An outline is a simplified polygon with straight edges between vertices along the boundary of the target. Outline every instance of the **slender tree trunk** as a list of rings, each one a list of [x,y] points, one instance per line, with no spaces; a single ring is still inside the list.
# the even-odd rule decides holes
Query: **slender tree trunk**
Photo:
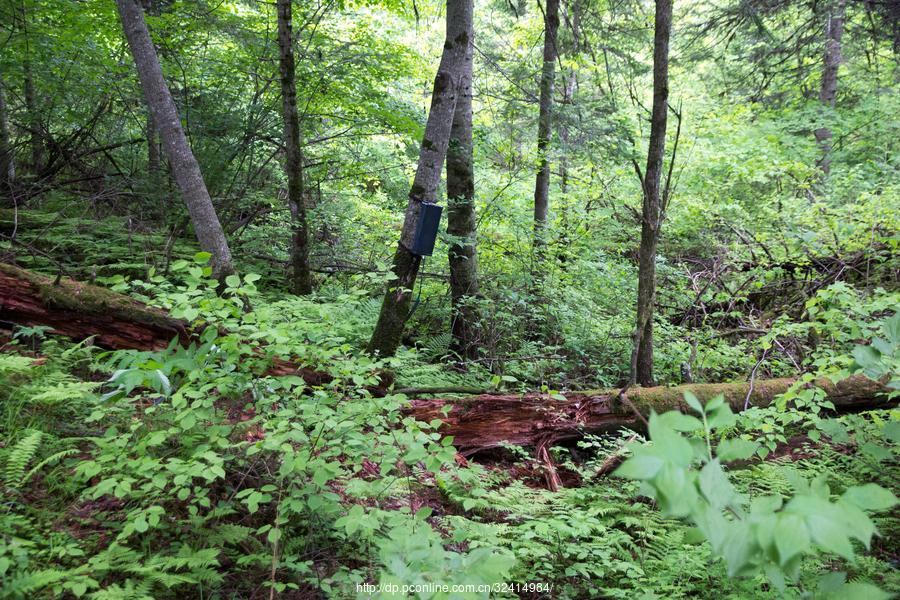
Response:
[[[7,196],[12,204],[12,199],[13,189],[15,182],[15,166],[14,155],[10,135],[8,111],[5,98],[5,90],[3,81],[0,78],[0,194]]]
[[[463,357],[476,358],[478,350],[476,341],[479,316],[477,308],[473,303],[479,292],[477,277],[476,230],[476,215],[475,211],[472,116],[472,70],[474,39],[474,29],[471,25],[469,32],[469,45],[466,51],[460,76],[459,90],[452,123],[446,163],[448,206],[448,233],[462,242],[451,244],[448,252],[452,309],[452,320],[451,331],[453,338],[452,348]]]
[[[537,148],[538,152],[538,169],[536,177],[534,197],[534,247],[537,263],[542,262],[549,205],[550,162],[548,156],[550,148],[552,129],[551,124],[556,60],[557,56],[557,35],[559,24],[559,0],[547,0],[544,15],[544,29],[543,62],[540,86],[540,95]],[[542,270],[543,265],[538,264],[535,269],[536,274]]]
[[[668,104],[668,76],[669,42],[672,18],[672,0],[656,0],[653,70],[653,100],[651,118],[651,127],[646,168],[642,184],[643,190],[641,238],[639,253],[639,272],[636,329],[631,364],[630,382],[646,386],[653,385],[653,316],[655,296],[655,267],[661,220],[662,199],[660,186],[665,146]]]
[[[148,174],[150,183],[154,192],[160,191],[160,182],[159,177],[161,170],[161,163],[159,137],[157,129],[154,122],[152,113],[148,109],[146,128],[148,164]],[[154,0],[143,0],[143,6],[145,14],[153,16],[159,15]]]
[[[162,196],[161,162],[159,136],[152,114],[148,109],[146,128],[148,167],[148,178],[150,185],[152,198],[158,201]],[[143,0],[143,7],[146,14],[154,16],[158,15],[156,3],[152,0]]]
[[[408,317],[411,301],[411,291],[415,283],[421,259],[408,250],[412,243],[421,203],[436,203],[441,174],[447,153],[458,91],[466,53],[469,52],[473,18],[473,0],[447,0],[446,35],[440,64],[434,83],[431,105],[421,146],[417,170],[410,193],[400,240],[394,257],[393,270],[396,279],[388,284],[378,321],[367,349],[370,354],[393,355],[401,340],[403,328]]]
[[[291,258],[293,270],[293,280],[292,287],[295,294],[308,296],[312,291],[312,278],[309,266],[308,233],[307,214],[304,196],[303,159],[300,144],[299,118],[297,109],[292,29],[292,0],[277,0],[278,20],[278,38],[280,50],[280,67],[285,155],[285,166],[288,183],[288,201],[293,223]]]
[[[234,271],[230,249],[203,179],[199,165],[186,139],[172,96],[164,79],[158,57],[145,22],[142,9],[136,0],[116,0],[124,31],[134,59],[146,102],[153,118],[174,176],[188,209],[201,249],[212,254],[213,275],[220,280]]]
[[[34,176],[38,177],[43,167],[43,142],[41,132],[41,122],[36,100],[34,86],[31,64],[30,60],[26,59],[23,63],[24,77],[24,97],[30,133],[29,141],[30,153],[30,169]]]
[[[845,10],[845,0],[835,0],[830,7],[826,16],[825,37],[825,50],[823,60],[823,69],[819,99],[822,105],[828,109],[835,108],[838,79],[838,70],[842,61],[841,48],[841,43]],[[817,164],[825,175],[830,172],[831,150],[832,131],[826,126],[822,126],[814,131],[815,138],[819,145],[822,155]]]
[[[158,134],[152,115],[148,114],[146,129],[147,141],[148,163],[148,171],[151,181],[155,181],[158,179],[161,169],[160,147]]]

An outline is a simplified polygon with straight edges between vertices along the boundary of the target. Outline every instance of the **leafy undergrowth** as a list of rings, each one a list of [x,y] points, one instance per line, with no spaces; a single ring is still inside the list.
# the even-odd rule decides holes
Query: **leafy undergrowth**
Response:
[[[861,589],[874,598],[900,590],[896,550],[900,524],[890,491],[898,482],[896,411],[878,411],[839,419],[825,418],[829,406],[812,390],[799,388],[774,407],[713,423],[714,406],[701,407],[702,422],[667,417],[651,426],[652,445],[628,443],[636,434],[586,438],[575,447],[553,449],[557,464],[581,484],[553,494],[537,485],[541,467],[522,449],[508,448],[503,464],[461,461],[437,423],[418,423],[401,415],[403,395],[373,396],[369,391],[385,368],[401,374],[400,385],[460,383],[490,386],[488,372],[449,373],[409,350],[388,361],[375,361],[358,353],[377,307],[364,291],[352,290],[316,301],[265,298],[254,288],[255,276],[231,277],[224,295],[213,294],[200,258],[172,264],[184,282],[176,285],[158,276],[139,283],[115,278],[106,282],[197,323],[214,323],[192,347],[155,352],[107,351],[54,338],[39,328],[21,329],[0,351],[0,463],[4,501],[0,516],[0,596],[15,598],[306,598],[407,597],[411,585],[421,598],[679,598],[854,597]],[[751,527],[749,515],[775,519],[800,496],[816,497],[802,518],[825,519],[818,509],[859,497],[853,486],[881,484],[861,489],[876,500],[858,502],[859,521],[827,537]],[[843,362],[877,376],[894,371],[896,317],[888,322],[881,343]],[[331,372],[335,381],[311,389],[297,376],[262,376],[272,355]],[[738,538],[753,546],[739,567],[718,536],[744,526]],[[596,474],[609,459],[628,458],[617,478]],[[789,435],[801,431],[805,437],[784,450]],[[741,460],[723,468],[729,450]],[[790,543],[795,551],[786,559],[782,549]]]

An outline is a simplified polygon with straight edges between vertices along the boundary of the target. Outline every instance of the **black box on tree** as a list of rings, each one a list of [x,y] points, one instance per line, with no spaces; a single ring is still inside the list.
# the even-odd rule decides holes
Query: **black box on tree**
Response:
[[[410,246],[409,250],[412,254],[420,256],[431,256],[433,252],[442,213],[442,207],[436,204],[422,203],[420,209],[411,248]]]

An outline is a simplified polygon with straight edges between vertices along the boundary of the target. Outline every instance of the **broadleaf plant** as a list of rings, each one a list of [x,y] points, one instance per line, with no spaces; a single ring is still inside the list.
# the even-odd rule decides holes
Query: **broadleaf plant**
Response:
[[[868,548],[877,530],[868,513],[887,510],[897,505],[897,499],[891,491],[875,484],[850,487],[839,494],[834,494],[823,474],[808,480],[792,469],[785,467],[785,475],[791,483],[793,495],[789,497],[773,494],[754,497],[739,493],[731,482],[725,466],[728,462],[748,459],[755,451],[758,444],[742,439],[723,439],[713,448],[717,432],[733,424],[734,415],[722,396],[715,397],[704,406],[694,395],[687,393],[684,401],[699,414],[700,419],[673,411],[661,415],[653,413],[649,420],[650,441],[636,446],[631,457],[620,466],[615,475],[641,482],[640,493],[653,499],[665,515],[688,520],[695,528],[696,537],[709,543],[713,555],[725,561],[729,576],[746,577],[764,574],[772,584],[782,591],[789,582],[799,582],[802,559],[809,555],[831,554],[852,562],[855,558],[854,539]],[[857,582],[847,583],[829,573],[813,594],[818,597],[886,597],[873,585]],[[700,434],[691,438],[684,433],[695,431]]]

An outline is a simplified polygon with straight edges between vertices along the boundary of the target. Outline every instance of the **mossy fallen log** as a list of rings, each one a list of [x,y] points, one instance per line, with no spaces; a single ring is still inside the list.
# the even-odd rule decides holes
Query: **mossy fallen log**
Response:
[[[62,277],[56,279],[0,262],[0,321],[27,326],[41,325],[52,327],[55,333],[78,339],[95,336],[95,342],[101,346],[116,349],[128,348],[146,350],[157,350],[165,347],[176,337],[186,344],[191,337],[186,322],[171,317],[163,311],[149,307],[133,299],[98,286],[90,285]]]
[[[446,424],[439,430],[446,436],[453,436],[455,446],[465,455],[507,444],[540,448],[562,440],[577,438],[589,433],[603,433],[626,427],[640,431],[644,425],[629,405],[619,398],[617,390],[599,390],[565,394],[565,400],[554,400],[546,394],[496,395],[488,394],[459,399],[413,399],[406,413],[420,421],[430,422],[436,418]],[[660,413],[670,410],[690,411],[683,399],[684,391],[690,391],[705,402],[722,393],[734,411],[741,411],[749,400],[749,406],[767,406],[798,381],[794,377],[755,381],[751,390],[750,383],[694,384],[671,387],[631,388],[627,393],[627,399],[646,419],[653,410]],[[814,385],[823,389],[827,398],[840,412],[852,412],[887,404],[887,387],[863,376],[853,376],[836,384],[827,379],[817,380]]]
[[[194,331],[186,321],[174,318],[165,312],[104,288],[63,277],[56,279],[5,263],[0,263],[0,322],[24,326],[49,326],[52,333],[80,340],[93,337],[96,345],[110,349],[131,349],[148,351],[165,349],[176,337],[184,347],[201,331]],[[265,362],[268,366],[267,375],[299,375],[310,385],[322,385],[333,380],[330,374],[299,366],[287,359],[271,358]],[[264,355],[260,347],[258,354]]]

